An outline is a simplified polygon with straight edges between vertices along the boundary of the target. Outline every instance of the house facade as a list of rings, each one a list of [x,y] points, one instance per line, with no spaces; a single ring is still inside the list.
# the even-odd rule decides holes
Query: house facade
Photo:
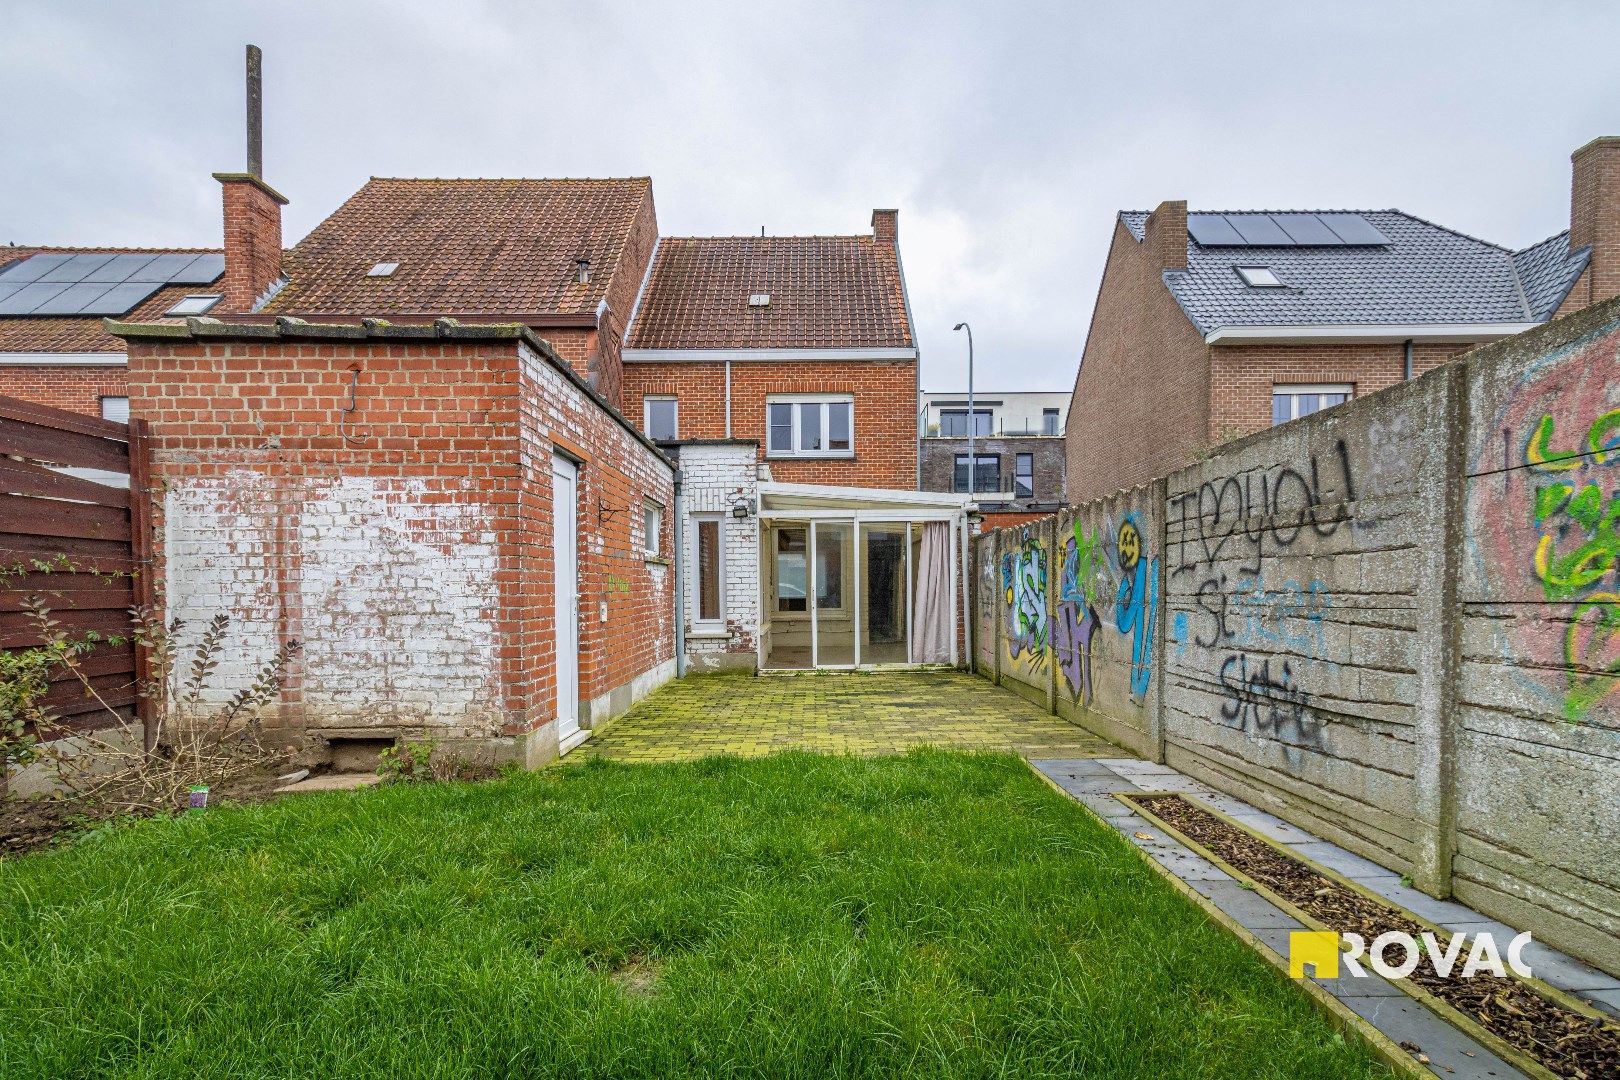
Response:
[[[1068,499],[1079,504],[1179,468],[1220,442],[1296,418],[1418,375],[1484,344],[1620,293],[1620,138],[1603,137],[1574,152],[1570,228],[1521,251],[1502,248],[1399,211],[1189,212],[1186,202],[1168,201],[1151,211],[1119,214],[1072,397],[1066,440]]]
[[[954,664],[966,656],[964,576],[968,498],[917,491],[917,351],[904,296],[893,212],[877,212],[872,236],[731,241],[659,239],[650,180],[372,180],[293,247],[281,244],[282,195],[256,174],[221,173],[225,239],[203,312],[137,307],[94,328],[128,365],[120,387],[153,433],[152,490],[167,613],[195,628],[224,613],[231,628],[216,694],[236,692],[281,641],[304,645],[272,724],[313,758],[343,758],[405,738],[439,738],[533,765],[566,751],[659,684],[688,669]],[[673,402],[669,429],[654,402]]]
[[[922,394],[922,439],[921,485],[924,490],[972,494],[988,529],[1020,524],[1065,507],[1065,446],[1062,434],[1071,394],[1064,392],[985,392],[972,396],[959,392],[931,392]]]

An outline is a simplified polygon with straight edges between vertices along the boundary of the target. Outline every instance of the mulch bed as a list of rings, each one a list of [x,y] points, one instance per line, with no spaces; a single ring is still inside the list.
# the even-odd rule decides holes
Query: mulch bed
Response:
[[[1546,998],[1517,980],[1480,973],[1471,978],[1438,976],[1429,958],[1423,956],[1409,981],[1448,1004],[1558,1076],[1581,1080],[1620,1077],[1620,1027],[1574,1012]],[[1429,927],[1322,874],[1257,838],[1175,795],[1139,799],[1147,808],[1186,836],[1334,931],[1360,933],[1368,943],[1385,931],[1402,931],[1416,938]],[[1386,950],[1386,959],[1396,967],[1406,958],[1399,945]],[[1452,972],[1458,976],[1467,951],[1463,949]],[[1443,948],[1450,936],[1436,933]]]
[[[60,844],[115,818],[134,819],[155,816],[151,807],[121,805],[114,797],[93,804],[65,795],[60,797],[44,796],[0,800],[0,859],[14,857]],[[277,777],[287,771],[287,764],[268,764],[264,769],[232,778],[211,788],[210,804],[263,802],[273,798],[279,783]]]

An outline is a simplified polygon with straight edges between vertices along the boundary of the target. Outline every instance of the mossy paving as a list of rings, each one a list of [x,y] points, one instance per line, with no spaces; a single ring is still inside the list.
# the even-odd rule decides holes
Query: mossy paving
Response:
[[[959,672],[805,674],[801,676],[695,675],[667,684],[563,760],[567,762],[597,757],[626,761],[682,761],[720,754],[754,757],[791,749],[867,756],[900,752],[916,746],[1011,752],[1038,759],[1120,755],[1119,749],[982,678]]]

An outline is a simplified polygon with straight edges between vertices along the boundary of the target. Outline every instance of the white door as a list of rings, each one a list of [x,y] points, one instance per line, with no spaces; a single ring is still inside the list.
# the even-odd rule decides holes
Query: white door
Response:
[[[572,461],[555,455],[552,462],[552,490],[554,519],[553,556],[556,708],[559,741],[564,752],[576,743],[581,733],[579,719],[578,655],[579,630],[578,607],[576,466]]]

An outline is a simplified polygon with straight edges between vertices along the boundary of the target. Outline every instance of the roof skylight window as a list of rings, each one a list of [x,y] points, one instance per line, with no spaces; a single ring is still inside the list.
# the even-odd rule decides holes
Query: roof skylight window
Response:
[[[1285,283],[1268,267],[1260,266],[1239,266],[1234,268],[1247,286],[1254,287],[1264,287],[1269,288],[1284,287]]]
[[[399,262],[377,262],[367,273],[368,277],[384,278],[392,276],[397,270],[399,266]]]
[[[755,293],[750,295],[748,302],[750,307],[766,307],[770,305],[772,296],[768,293]]]
[[[204,314],[221,300],[221,295],[215,294],[197,294],[185,296],[165,312],[165,316],[194,316]]]

